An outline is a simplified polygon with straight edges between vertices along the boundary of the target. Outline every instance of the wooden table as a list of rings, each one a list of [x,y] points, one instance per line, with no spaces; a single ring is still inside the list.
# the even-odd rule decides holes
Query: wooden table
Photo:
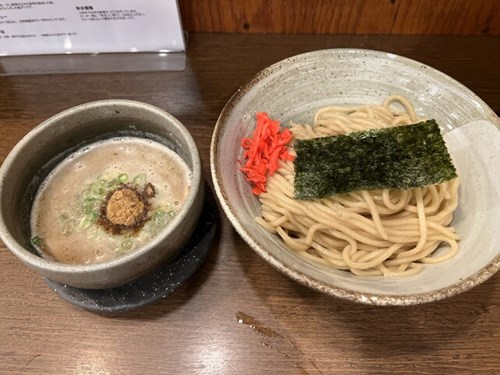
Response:
[[[65,302],[46,285],[42,278],[22,264],[0,243],[0,374],[480,374],[500,374],[500,275],[496,275],[478,287],[448,300],[409,307],[376,307],[357,304],[326,296],[301,286],[273,269],[246,245],[221,213],[219,230],[204,265],[187,283],[159,302],[128,313],[103,316],[91,313]],[[16,142],[38,123],[63,109],[89,101],[111,98],[125,98],[147,102],[169,111],[188,127],[198,144],[203,159],[205,176],[209,182],[209,144],[217,116],[233,92],[265,66],[291,55],[323,48],[354,47],[382,50],[406,56],[433,66],[460,81],[477,93],[498,113],[500,106],[500,39],[470,37],[377,37],[195,34],[190,36],[186,69],[181,72],[109,73],[12,76],[0,76],[0,162],[4,159]]]

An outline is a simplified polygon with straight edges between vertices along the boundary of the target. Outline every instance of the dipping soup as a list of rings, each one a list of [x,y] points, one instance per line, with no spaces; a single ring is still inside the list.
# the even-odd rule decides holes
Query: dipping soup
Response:
[[[155,141],[134,137],[118,137],[97,142],[85,147],[70,155],[53,170],[42,183],[36,195],[31,214],[32,243],[42,255],[63,263],[84,264],[103,262],[134,251],[144,246],[163,230],[182,208],[191,186],[191,171],[180,156],[169,148]]]

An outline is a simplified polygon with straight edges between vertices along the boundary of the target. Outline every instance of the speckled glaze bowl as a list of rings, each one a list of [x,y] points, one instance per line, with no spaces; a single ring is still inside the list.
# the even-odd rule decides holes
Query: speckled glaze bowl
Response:
[[[113,287],[125,284],[155,269],[178,253],[189,239],[195,227],[203,207],[204,195],[204,182],[202,177],[200,157],[195,143],[189,132],[178,120],[168,113],[149,104],[126,100],[105,100],[84,104],[64,111],[48,119],[33,129],[13,148],[0,168],[0,237],[12,253],[24,263],[45,277],[56,282],[79,288],[100,289]],[[179,154],[191,170],[192,186],[182,209],[162,231],[150,242],[145,246],[124,256],[105,262],[86,265],[75,265],[65,264],[41,257],[30,243],[29,215],[35,194],[41,182],[54,167],[70,153],[90,143],[116,136],[131,136],[151,139],[166,145]]]
[[[428,66],[406,58],[383,52],[353,49],[332,49],[308,53],[288,58],[263,70],[233,95],[218,118],[211,143],[211,165],[215,191],[227,216],[239,234],[264,260],[289,277],[313,289],[335,296],[363,303],[377,305],[408,305],[439,300],[467,290],[491,277],[500,267],[500,239],[498,235],[500,194],[498,165],[500,164],[499,119],[493,111],[471,91],[448,76]],[[415,106],[420,117],[435,118],[441,126],[461,180],[459,195],[460,202],[452,224],[462,237],[459,254],[445,263],[426,266],[419,275],[403,278],[367,278],[309,263],[286,248],[280,238],[261,229],[253,219],[259,215],[259,203],[238,169],[242,153],[240,141],[251,134],[255,125],[255,112],[264,111],[285,125],[290,119],[302,123],[311,123],[314,110],[327,105],[380,104],[388,95],[405,95]]]

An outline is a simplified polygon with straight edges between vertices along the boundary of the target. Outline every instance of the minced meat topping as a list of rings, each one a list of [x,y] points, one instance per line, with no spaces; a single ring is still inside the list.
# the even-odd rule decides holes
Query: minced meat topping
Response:
[[[127,231],[140,229],[148,219],[149,204],[148,199],[154,196],[154,187],[150,184],[141,192],[135,186],[127,184],[122,184],[113,191],[109,192],[102,204],[100,210],[100,214],[98,224],[102,225],[105,229],[114,234],[120,234]]]

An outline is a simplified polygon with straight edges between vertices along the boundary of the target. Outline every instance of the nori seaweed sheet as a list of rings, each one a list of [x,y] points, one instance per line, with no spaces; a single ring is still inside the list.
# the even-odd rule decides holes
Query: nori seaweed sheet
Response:
[[[295,164],[294,196],[298,199],[318,199],[354,191],[393,188],[404,190],[444,182],[458,176],[443,139],[438,125],[434,119],[416,124],[355,132],[344,135],[332,136],[295,141],[294,145],[296,153]]]

